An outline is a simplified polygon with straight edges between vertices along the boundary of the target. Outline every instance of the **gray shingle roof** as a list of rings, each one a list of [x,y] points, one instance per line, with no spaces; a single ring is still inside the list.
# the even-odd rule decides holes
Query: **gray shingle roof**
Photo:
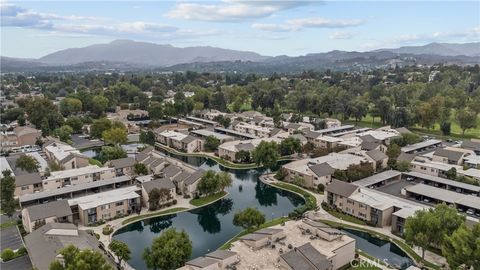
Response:
[[[333,179],[331,183],[326,186],[326,191],[332,193],[337,194],[341,196],[346,197],[350,196],[358,187],[352,184],[342,181],[335,179]]]
[[[28,212],[31,221],[33,221],[50,217],[60,217],[71,216],[72,214],[71,208],[66,200],[61,200],[59,201],[55,201],[43,204],[36,205],[32,206],[26,208]]]
[[[307,259],[306,259],[300,254],[294,250],[290,250],[290,251],[279,256],[289,265],[291,269],[296,270],[318,270],[310,264]]]
[[[141,161],[145,160],[154,149],[152,146],[149,146],[147,147],[139,153],[136,155],[136,159],[137,161]]]
[[[182,171],[182,169],[175,165],[171,164],[167,166],[166,166],[163,171],[165,175],[165,176],[170,178],[176,175]]]
[[[180,175],[175,176],[172,180],[174,181],[172,182],[178,182],[176,183],[184,181],[186,179],[191,176],[191,173],[187,172],[188,171],[184,171],[179,174]]]
[[[388,158],[388,156],[381,151],[379,150],[373,150],[366,152],[366,154],[375,161],[380,161]]]
[[[127,158],[122,158],[109,161],[109,164],[115,168],[120,168],[133,167],[135,164],[135,159],[132,157],[125,157]]]
[[[322,164],[316,164],[309,167],[318,177],[321,177],[333,174],[335,170],[329,164],[325,163],[320,163]]]
[[[37,171],[36,173],[32,173],[15,176],[15,183],[17,187],[25,186],[27,185],[40,184],[42,183],[40,174]]]
[[[195,267],[204,268],[209,267],[207,266],[213,265],[218,263],[218,261],[214,259],[203,257],[199,257],[192,260],[186,262],[186,265],[191,265]]]
[[[473,150],[476,151],[480,150],[480,142],[478,142],[470,140],[465,140],[464,142],[463,140],[461,147],[467,149]]]
[[[464,153],[456,151],[454,151],[443,149],[437,149],[434,153],[433,155],[437,156],[444,157],[448,158],[448,160],[458,161],[459,160],[463,157]]]
[[[205,171],[201,169],[199,169],[193,173],[187,178],[184,180],[184,184],[186,185],[190,185],[201,179]]]
[[[314,139],[320,136],[322,134],[314,131],[312,131],[309,130],[305,132],[304,135],[307,139]]]
[[[223,260],[237,255],[237,253],[235,252],[224,250],[216,250],[216,251],[209,253],[204,256],[208,257]]]
[[[85,231],[78,230],[75,225],[67,223],[48,223],[24,237],[27,249],[33,265],[36,269],[43,270],[48,270],[51,262],[55,260],[61,249],[71,244],[72,244],[80,249],[91,249],[99,251],[99,242],[96,237],[89,234]],[[79,233],[76,235],[69,235],[65,232]]]
[[[309,243],[308,243],[296,248],[297,253],[298,252],[319,270],[324,270],[331,269],[332,264],[330,262],[325,255],[321,253],[316,249]]]
[[[380,144],[376,142],[368,141],[362,141],[361,145],[361,149],[364,150],[368,151],[376,149],[376,148],[381,145]]]
[[[182,139],[181,142],[186,143],[190,143],[198,139],[190,135],[188,135],[188,136]]]
[[[160,189],[167,189],[169,190],[175,188],[175,186],[172,181],[168,178],[163,178],[159,179],[154,179],[154,180],[143,183],[142,184],[143,187],[147,192],[148,193],[155,188]]]
[[[404,161],[411,162],[415,157],[415,155],[414,154],[410,154],[402,152],[401,153],[397,158],[397,161]]]
[[[251,143],[240,143],[242,144],[238,144],[234,147],[238,150],[241,151],[241,150],[246,151],[251,151],[255,148],[253,144]]]

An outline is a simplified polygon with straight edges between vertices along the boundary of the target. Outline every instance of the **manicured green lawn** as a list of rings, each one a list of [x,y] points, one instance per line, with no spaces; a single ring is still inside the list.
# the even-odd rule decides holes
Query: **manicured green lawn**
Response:
[[[10,220],[12,221],[3,222],[5,223],[0,224],[0,229],[7,228],[17,225],[19,223],[15,220]]]
[[[136,216],[126,219],[123,222],[122,220],[122,225],[124,225],[130,223],[134,221],[141,220],[150,217],[160,216],[163,215],[171,214],[182,211],[186,210],[189,208],[180,207],[176,207],[178,208],[174,208],[163,211],[152,213]]]
[[[103,165],[100,161],[92,158],[88,158],[88,161],[90,165],[96,165],[100,167],[104,166]]]
[[[199,207],[208,204],[221,198],[227,195],[227,192],[223,191],[209,196],[197,198],[190,200],[189,203],[193,205]]]
[[[473,129],[468,129],[463,137],[462,132],[457,120],[455,118],[455,113],[456,112],[452,111],[449,121],[451,122],[451,135],[445,137],[460,138],[480,138],[480,114],[477,118],[477,127]],[[414,131],[423,135],[433,135],[442,137],[443,136],[440,130],[440,126],[438,123],[434,125],[433,129],[429,129],[423,128],[419,126],[411,127],[412,131]],[[356,125],[364,127],[377,128],[382,126],[380,118],[376,117],[374,123],[372,123],[372,116],[368,113],[367,116],[363,118]],[[350,124],[355,124],[355,120],[351,119],[343,122]]]
[[[252,230],[244,230],[242,231],[234,237],[220,247],[219,249],[224,250],[225,250],[231,247],[232,243],[236,241],[241,237],[249,233],[251,233],[261,229],[274,226],[280,224],[289,220],[289,218],[287,217],[280,217],[267,222]]]
[[[322,208],[330,214],[336,217],[345,221],[361,225],[366,225],[368,224],[364,221],[355,217],[345,214],[335,210],[324,207],[325,208]]]

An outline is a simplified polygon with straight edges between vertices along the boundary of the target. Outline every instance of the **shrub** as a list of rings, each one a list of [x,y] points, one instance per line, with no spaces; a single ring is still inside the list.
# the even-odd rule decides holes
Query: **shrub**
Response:
[[[13,250],[9,248],[7,248],[3,250],[1,254],[1,257],[3,261],[8,261],[14,258],[15,256],[15,254]]]
[[[177,204],[177,200],[175,198],[172,202],[173,205]]]
[[[102,234],[106,235],[110,235],[113,231],[113,228],[112,227],[107,225],[108,226],[103,227],[102,232]]]
[[[322,184],[318,184],[317,188],[317,192],[319,193],[323,193],[324,191],[325,186]]]
[[[27,251],[25,247],[22,247],[18,249],[16,253],[19,257],[24,255],[27,254]]]

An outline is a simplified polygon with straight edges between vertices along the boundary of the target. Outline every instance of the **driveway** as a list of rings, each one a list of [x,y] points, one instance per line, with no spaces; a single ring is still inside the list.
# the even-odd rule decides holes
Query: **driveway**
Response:
[[[28,255],[24,255],[24,256],[17,258],[7,262],[3,262],[0,264],[0,268],[3,270],[26,270],[31,269],[33,268],[32,264]]]
[[[16,250],[23,246],[23,242],[22,241],[21,236],[17,228],[17,226],[10,226],[12,227],[5,228],[0,230],[1,236],[0,235],[1,240],[1,244],[2,250],[6,248],[9,248],[13,250]]]

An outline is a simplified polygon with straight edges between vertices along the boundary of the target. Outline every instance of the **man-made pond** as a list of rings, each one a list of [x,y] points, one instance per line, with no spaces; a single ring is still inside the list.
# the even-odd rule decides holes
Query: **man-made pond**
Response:
[[[227,170],[232,176],[233,181],[232,185],[228,190],[228,196],[210,205],[189,211],[171,215],[147,219],[133,223],[122,228],[116,232],[113,238],[124,242],[128,244],[132,253],[132,259],[128,262],[136,269],[147,269],[142,259],[143,250],[152,243],[153,238],[157,237],[164,229],[171,227],[181,230],[185,230],[193,244],[192,258],[198,257],[216,249],[240,232],[242,228],[233,225],[233,217],[235,213],[248,207],[255,207],[265,214],[268,221],[286,215],[294,209],[304,203],[303,199],[295,194],[269,186],[261,182],[258,178],[264,170]],[[177,157],[184,161],[206,170],[224,170],[216,162],[197,157]]]
[[[405,252],[396,245],[388,241],[380,239],[369,234],[365,232],[354,230],[348,229],[346,228],[341,230],[345,232],[345,233],[356,240],[356,248],[393,266],[397,266],[401,268],[401,269],[405,269],[414,264],[412,260],[408,256]]]

